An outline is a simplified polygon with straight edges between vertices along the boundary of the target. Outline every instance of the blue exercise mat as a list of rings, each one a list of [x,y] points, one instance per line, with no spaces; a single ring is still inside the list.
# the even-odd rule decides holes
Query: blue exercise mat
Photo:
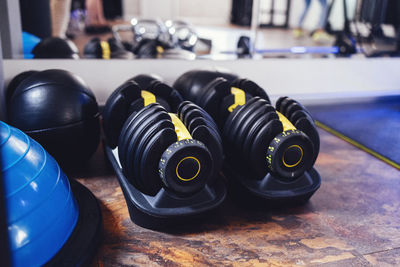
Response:
[[[368,102],[338,104],[311,106],[307,107],[316,121],[317,125],[373,155],[393,166],[400,169],[400,95],[398,96],[392,96],[377,98]]]

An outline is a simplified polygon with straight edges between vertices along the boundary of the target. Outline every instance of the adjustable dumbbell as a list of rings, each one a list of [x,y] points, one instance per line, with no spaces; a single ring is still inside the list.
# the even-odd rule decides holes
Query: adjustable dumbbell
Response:
[[[222,165],[222,148],[221,139],[215,123],[207,113],[200,107],[188,101],[182,102],[182,98],[178,92],[161,81],[156,77],[148,75],[139,75],[126,82],[114,91],[107,101],[103,115],[104,128],[107,145],[112,149],[118,148],[118,158],[124,174],[128,181],[136,188],[145,194],[154,196],[162,188],[180,196],[192,195],[203,189],[206,184],[212,184]]]
[[[184,74],[172,85],[182,94],[184,98],[192,101],[202,107],[216,120],[222,135],[225,152],[228,162],[232,166],[241,166],[252,178],[261,179],[269,173],[277,179],[287,182],[293,181],[312,168],[319,151],[319,136],[310,114],[300,103],[287,97],[279,99],[276,108],[272,106],[269,98],[265,91],[253,81],[238,78],[231,74],[209,71],[192,71]]]
[[[123,45],[118,39],[114,38],[110,38],[106,41],[102,41],[99,37],[95,37],[86,44],[84,48],[84,56],[87,58],[111,59],[133,59],[134,55],[130,52],[125,49]]]

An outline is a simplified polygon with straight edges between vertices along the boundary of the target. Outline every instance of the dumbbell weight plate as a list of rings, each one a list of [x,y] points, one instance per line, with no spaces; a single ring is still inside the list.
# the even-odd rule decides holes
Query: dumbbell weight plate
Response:
[[[219,132],[218,128],[215,122],[209,114],[203,109],[195,104],[191,103],[186,105],[185,106],[185,107],[181,109],[181,113],[179,115],[180,120],[181,120],[187,127],[189,122],[186,118],[186,122],[185,124],[185,119],[188,113],[195,110],[201,113],[201,117],[202,117],[207,120],[216,131]]]
[[[190,133],[192,133],[195,128],[201,125],[207,126],[213,134],[220,144],[222,144],[222,140],[218,132],[210,125],[209,121],[202,117],[197,117],[199,118],[195,118],[190,121],[188,127],[187,127]]]
[[[191,111],[185,112],[183,121],[185,126],[187,127],[194,118],[202,117],[203,118],[207,121],[207,125],[208,125],[213,128],[214,128],[215,131],[218,131],[218,129],[215,123],[211,118],[206,115],[204,110],[196,109],[192,109]]]
[[[152,114],[156,112],[164,110],[161,106],[155,103],[153,103],[140,110],[136,113],[132,113],[124,124],[120,135],[118,145],[118,149],[119,159],[123,168],[126,161],[126,156],[129,145],[130,140],[137,127],[147,118]]]
[[[234,141],[233,142],[238,145],[236,146],[240,149],[242,149],[242,145],[247,137],[249,131],[252,126],[256,120],[264,114],[268,113],[269,112],[274,112],[275,110],[271,105],[266,103],[266,104],[260,106],[256,108],[256,109],[243,119],[243,121],[236,132],[234,137]]]
[[[308,118],[314,123],[313,119],[311,117],[308,113],[303,110],[298,110],[294,112],[293,112],[291,116],[290,115],[289,119],[294,126],[296,122],[301,118]]]
[[[134,150],[132,151],[130,160],[132,168],[132,175],[138,180],[138,184],[144,189],[146,188],[146,182],[141,175],[140,164],[142,160],[143,153],[146,146],[149,142],[152,137],[162,130],[168,128],[174,130],[174,126],[169,118],[168,119],[164,119],[160,121],[156,121],[152,124],[149,124],[150,126],[146,132],[141,136],[138,137],[138,141],[136,146]]]
[[[232,126],[233,121],[234,121],[240,112],[240,110],[244,108],[246,105],[250,105],[260,99],[259,97],[255,97],[251,99],[244,105],[238,106],[231,112],[231,113],[228,117],[224,125],[222,133],[223,133],[224,138],[226,138],[228,136]]]
[[[245,120],[249,115],[253,113],[260,107],[269,103],[265,100],[260,98],[254,102],[248,105],[244,105],[244,108],[240,110],[232,124],[230,132],[227,136],[228,137],[228,141],[236,147],[237,145],[235,142],[235,136],[237,135],[238,131]]]
[[[267,94],[259,85],[252,81],[247,79],[238,79],[232,83],[232,86],[238,87],[254,97],[257,96],[265,100],[270,104],[271,104],[270,100]]]
[[[213,108],[215,110],[213,111],[218,111],[218,107],[214,104],[220,103],[223,98],[224,97],[229,94],[230,94],[230,90],[231,88],[229,83],[226,79],[222,78],[217,78],[213,84],[212,85],[213,90],[207,90],[207,91],[201,98],[199,102],[198,101],[199,106],[203,107],[205,110]]]
[[[223,149],[222,144],[215,134],[213,132],[211,128],[203,125],[200,125],[194,129],[192,133],[192,137],[196,140],[198,140],[205,144],[209,151],[210,151],[214,164],[214,170],[212,176],[213,177],[215,176],[215,172],[221,170],[222,166],[223,156]]]
[[[270,121],[275,119],[279,121],[279,118],[276,112],[272,111],[262,115],[261,117],[256,120],[250,129],[244,142],[242,148],[244,152],[243,155],[249,159],[250,157],[251,150],[251,146],[254,140],[260,129]]]
[[[250,156],[250,163],[253,170],[257,178],[261,178],[265,176],[268,171],[266,158],[267,152],[269,145],[273,138],[279,134],[283,131],[282,124],[279,120],[271,120],[259,130],[251,145]]]
[[[310,118],[308,117],[304,117],[299,119],[296,121],[295,127],[305,133],[310,139],[313,144],[314,151],[314,155],[311,167],[315,162],[319,152],[320,146],[320,140],[318,132],[314,124]]]
[[[307,113],[309,114],[308,110],[302,105],[299,102],[295,101],[295,102],[289,105],[286,110],[285,117],[290,118],[291,116],[295,111],[302,110]]]
[[[160,131],[153,136],[145,147],[143,155],[140,162],[140,175],[142,178],[144,186],[144,190],[150,195],[154,195],[158,192],[162,185],[162,182],[159,176],[158,167],[159,161],[164,151],[173,143],[177,141],[177,137],[176,133],[173,129],[169,128],[165,128]]]
[[[130,113],[128,112],[130,103],[134,102],[135,100],[140,98],[140,89],[137,84],[132,82],[127,82],[129,83],[125,83],[118,88],[111,94],[106,103],[103,113],[103,126],[106,138],[108,144],[111,148],[115,148],[117,146],[119,137],[124,123]]]
[[[281,109],[280,113],[284,115],[284,117],[287,111],[287,108],[292,104],[296,102],[296,101],[290,98],[287,98],[283,100],[281,104]]]
[[[288,98],[288,96],[283,96],[285,97],[280,97],[276,102],[275,106],[277,111],[281,112],[281,105],[284,100]]]
[[[182,121],[182,117],[181,114],[182,110],[186,105],[191,104],[193,103],[189,101],[184,101],[181,103],[180,104],[178,107],[177,112],[178,119],[179,117]]]
[[[126,138],[122,137],[126,135],[126,131],[130,126],[136,119],[136,118],[141,117],[141,113],[142,114],[145,112],[149,112],[148,109],[152,106],[158,105],[154,103],[136,112],[131,113],[124,123],[121,130],[118,141],[118,149],[119,154],[122,152],[120,151],[123,144],[122,141]],[[119,157],[121,161],[121,156],[120,154]]]
[[[194,118],[190,121],[188,126],[187,127],[188,130],[191,134],[193,130],[197,127],[201,125],[208,126],[208,122],[202,117],[198,117]]]
[[[124,159],[128,158],[127,157],[128,153],[133,153],[130,151],[135,151],[140,141],[140,139],[149,129],[153,125],[158,122],[162,120],[169,119],[169,116],[164,109],[160,109],[157,105],[156,107],[152,108],[153,112],[148,114],[147,116],[137,120],[138,121],[136,124],[132,124],[131,128],[127,132],[127,138],[126,145],[129,147],[125,151]]]

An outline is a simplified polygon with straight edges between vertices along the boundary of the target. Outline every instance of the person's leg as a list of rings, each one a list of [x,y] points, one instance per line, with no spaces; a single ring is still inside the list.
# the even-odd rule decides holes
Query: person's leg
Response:
[[[52,36],[57,37],[64,38],[66,37],[66,33],[70,16],[71,0],[50,0],[51,13],[52,21]]]
[[[317,26],[317,29],[324,29],[327,21],[328,12],[329,8],[329,6],[327,2],[327,0],[319,0],[321,7],[321,11],[320,18],[319,22]]]
[[[87,24],[90,25],[103,25],[107,24],[107,23],[104,17],[102,4],[101,0],[86,0],[87,18]]]
[[[304,0],[304,4],[305,4],[302,14],[301,14],[299,19],[298,26],[293,30],[293,34],[295,38],[299,38],[304,36],[304,32],[302,29],[303,23],[310,7],[311,1],[312,0]]]
[[[305,6],[301,15],[299,19],[298,26],[298,28],[302,28],[305,18],[309,10],[311,2],[311,0],[304,0],[304,2]]]
[[[328,0],[319,0],[321,7],[321,11],[319,23],[318,22],[317,28],[313,34],[312,33],[312,38],[316,43],[321,44],[327,44],[331,43],[333,39],[332,38],[325,30],[325,25],[326,25],[329,7],[327,1]]]
[[[112,31],[111,30],[111,29],[107,24],[107,22],[104,16],[102,2],[101,0],[86,0],[87,18],[85,30],[86,33],[91,34],[98,34],[108,32]]]

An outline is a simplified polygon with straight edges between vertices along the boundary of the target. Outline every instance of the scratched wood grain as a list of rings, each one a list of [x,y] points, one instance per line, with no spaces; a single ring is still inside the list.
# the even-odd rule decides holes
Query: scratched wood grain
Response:
[[[330,134],[321,130],[321,151],[315,166],[322,176],[322,186],[306,205],[300,207],[274,210],[256,210],[239,208],[229,200],[203,224],[187,225],[167,233],[144,229],[132,223],[129,217],[128,210],[116,177],[107,165],[101,147],[97,152],[85,170],[71,175],[87,186],[100,201],[104,220],[104,240],[93,263],[94,266],[280,266],[400,266],[400,172],[377,159]]]

